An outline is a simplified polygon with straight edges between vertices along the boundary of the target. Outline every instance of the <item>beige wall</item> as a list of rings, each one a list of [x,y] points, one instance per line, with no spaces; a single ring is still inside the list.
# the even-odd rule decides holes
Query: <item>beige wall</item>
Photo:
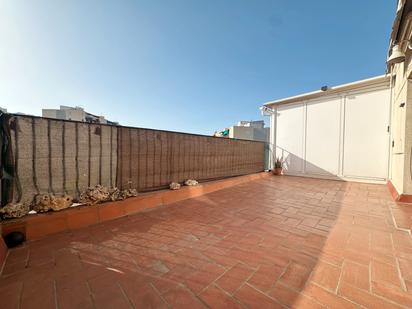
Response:
[[[412,82],[407,80],[412,71],[409,64],[411,57],[408,60],[403,63],[397,64],[392,67],[392,73],[393,77],[392,86],[392,98],[391,111],[392,115],[391,142],[395,143],[391,150],[391,167],[390,180],[400,194],[412,194],[411,162],[412,132]],[[403,107],[400,104],[406,103]]]
[[[52,118],[64,120],[85,121],[85,113],[83,110],[75,109],[43,109],[42,112],[42,116],[48,118]]]
[[[229,137],[232,138],[242,139],[253,140],[253,128],[247,127],[233,126],[229,128]]]
[[[404,149],[404,164],[403,185],[403,189],[405,194],[412,194],[412,176],[411,172],[412,164],[411,158],[412,146],[412,82],[408,80],[407,83],[407,97],[404,114],[405,122],[405,126],[404,124],[405,129],[404,134],[405,138]]]
[[[43,109],[42,112],[42,117],[51,118],[57,118],[57,110],[55,109]]]
[[[251,140],[262,141],[268,142],[269,140],[270,129],[269,127],[265,128],[243,127],[245,126],[232,126],[229,130],[229,137],[232,138]]]

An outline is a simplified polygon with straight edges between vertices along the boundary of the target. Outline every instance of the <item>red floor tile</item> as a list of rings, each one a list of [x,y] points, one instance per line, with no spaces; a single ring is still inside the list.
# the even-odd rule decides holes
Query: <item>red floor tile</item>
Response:
[[[297,290],[301,290],[304,286],[311,273],[311,269],[309,267],[293,262],[291,262],[282,276],[281,275],[280,281],[287,286],[291,287]]]
[[[209,306],[212,308],[218,308],[237,309],[241,309],[242,307],[232,296],[226,293],[225,292],[214,285],[211,285],[205,290],[200,294],[200,298]]]
[[[255,289],[247,284],[245,284],[236,292],[235,296],[241,303],[250,308],[284,308],[280,304],[272,298],[269,297],[263,293]]]
[[[341,269],[333,265],[323,262],[319,262],[314,269],[310,280],[328,290],[335,291],[337,287],[341,272]]]
[[[248,278],[254,273],[254,270],[246,266],[241,264],[237,264],[216,281],[216,284],[221,288],[230,294],[235,293],[240,286],[245,283]]]
[[[393,202],[385,186],[291,177],[267,177],[210,193],[199,197],[179,201],[166,207],[113,220],[125,210],[109,211],[95,207],[108,221],[93,226],[95,211],[83,210],[87,217],[77,220],[75,215],[69,223],[76,230],[47,237],[10,250],[0,277],[0,290],[1,308],[114,308],[161,308],[165,307],[186,308],[266,308],[288,307],[297,308],[402,308],[412,307],[412,237],[405,231],[397,228],[410,228],[409,209]],[[62,227],[58,214],[55,223],[42,227],[56,231]],[[38,232],[28,227],[28,231],[34,234]]]
[[[369,291],[370,289],[369,267],[351,262],[347,261],[343,267],[341,281],[361,289]]]
[[[282,304],[291,308],[327,308],[327,307],[319,303],[314,299],[311,298],[281,284],[277,284],[269,295],[271,296]]]

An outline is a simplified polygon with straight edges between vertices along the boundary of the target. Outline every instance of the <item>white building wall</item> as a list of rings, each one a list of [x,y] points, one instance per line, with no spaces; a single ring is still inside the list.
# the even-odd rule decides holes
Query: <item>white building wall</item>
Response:
[[[83,109],[79,108],[74,108],[63,106],[61,106],[60,109],[43,109],[42,111],[42,115],[43,117],[59,119],[64,120],[85,121],[85,116],[86,114]]]
[[[277,109],[277,127],[273,129],[276,130],[272,133],[276,136],[275,152],[275,156],[283,159],[285,163],[285,168],[292,173],[303,173],[304,164],[303,160],[304,156],[304,122],[305,118],[304,107],[304,103],[297,103],[295,104],[279,106]]]
[[[387,78],[381,84],[353,89],[327,96],[280,105],[274,105],[276,118],[272,116],[271,142],[275,145],[276,156],[284,159],[286,172],[293,175],[311,176],[366,181],[385,181],[388,177],[389,149],[389,137],[388,126],[390,122],[390,91]]]
[[[264,141],[269,141],[269,128],[261,128],[242,126],[233,126],[229,128],[229,137],[232,138],[251,140]]]
[[[51,118],[58,118],[57,115],[57,111],[59,110],[53,109],[43,109],[42,112],[42,117]]]
[[[306,135],[305,150],[306,154],[305,167],[305,171],[312,174],[316,174],[325,175],[332,174],[336,175],[340,173],[340,136],[341,124],[340,119],[341,97],[337,97],[330,99],[312,102],[308,102],[306,106]]]

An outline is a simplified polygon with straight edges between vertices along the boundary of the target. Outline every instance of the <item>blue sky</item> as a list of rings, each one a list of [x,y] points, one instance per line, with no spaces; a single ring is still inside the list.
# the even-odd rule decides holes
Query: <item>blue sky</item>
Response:
[[[265,101],[319,89],[323,85],[334,85],[383,74],[391,27],[395,12],[396,0],[322,0],[304,1],[270,0],[175,0],[171,1],[141,0],[100,1],[82,0],[0,0],[0,105],[10,111],[41,115],[41,108],[56,108],[60,105],[78,105],[93,113],[101,114],[124,125],[208,134],[233,124],[240,120],[261,119],[258,107]]]

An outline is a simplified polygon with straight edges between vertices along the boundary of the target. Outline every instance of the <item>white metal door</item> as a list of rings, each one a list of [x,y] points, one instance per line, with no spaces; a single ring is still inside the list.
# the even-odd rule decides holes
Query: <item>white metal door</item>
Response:
[[[276,153],[276,157],[282,157],[285,163],[285,169],[289,172],[299,173],[303,172],[304,164],[304,138],[303,134],[304,130],[304,120],[305,116],[304,111],[304,104],[301,103],[279,107],[277,111]]]
[[[278,106],[276,117],[276,156],[282,156],[285,162],[285,170],[287,174],[323,177],[379,181],[386,179],[388,174],[389,140],[387,129],[389,124],[389,89],[384,89],[348,95]]]
[[[339,174],[340,128],[341,124],[340,121],[341,97],[320,101],[316,101],[307,103],[306,132],[306,140],[305,173],[311,174],[328,175],[334,176]]]
[[[355,95],[347,96],[345,100],[345,123],[344,134],[343,175],[347,177],[363,178],[368,179],[379,179],[383,180],[387,178],[388,172],[389,139],[388,135],[389,115],[389,90],[382,90],[380,91],[371,92]]]

